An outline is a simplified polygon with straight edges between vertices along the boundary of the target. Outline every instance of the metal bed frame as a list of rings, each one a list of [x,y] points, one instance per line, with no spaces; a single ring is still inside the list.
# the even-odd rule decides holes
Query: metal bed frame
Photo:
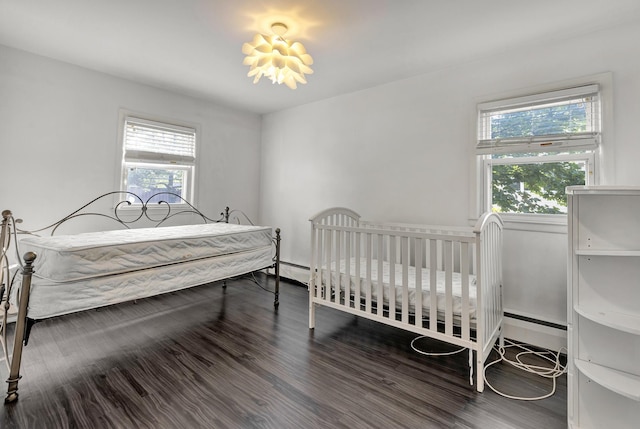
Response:
[[[52,237],[60,226],[73,219],[86,216],[96,216],[109,219],[128,229],[133,225],[143,220],[150,221],[153,227],[160,227],[175,216],[189,214],[197,216],[205,223],[230,223],[230,220],[240,223],[241,219],[253,225],[248,216],[240,210],[231,210],[227,206],[217,219],[208,217],[190,203],[177,194],[169,192],[158,192],[144,200],[134,193],[126,191],[112,191],[99,196],[57,221],[45,227],[35,230],[24,230],[17,227],[23,220],[14,218],[11,210],[3,210],[0,228],[0,302],[2,319],[0,319],[0,342],[2,346],[5,362],[9,371],[7,395],[5,399],[5,404],[18,400],[18,382],[21,378],[20,371],[23,349],[27,345],[32,327],[38,320],[27,317],[32,278],[34,271],[34,263],[37,257],[34,252],[28,251],[21,258],[17,237],[21,234],[36,235],[48,231]],[[274,308],[277,312],[279,304],[280,266],[280,244],[281,240],[280,229],[276,228],[272,241],[275,248],[272,264],[261,269],[274,269],[275,284],[274,293]],[[19,287],[17,298],[17,313],[16,324],[13,336],[13,348],[10,354],[7,339],[8,315],[10,307],[9,299],[12,287]],[[106,198],[117,198],[121,201],[116,203],[111,214],[89,211],[89,207]],[[13,285],[17,271],[12,275],[9,268],[10,250],[12,246],[15,251],[15,258],[22,274],[22,281],[20,286]],[[155,210],[150,211],[151,204],[156,204]],[[221,287],[226,288],[226,278]],[[127,216],[123,216],[125,207]],[[167,202],[173,200],[178,202]]]

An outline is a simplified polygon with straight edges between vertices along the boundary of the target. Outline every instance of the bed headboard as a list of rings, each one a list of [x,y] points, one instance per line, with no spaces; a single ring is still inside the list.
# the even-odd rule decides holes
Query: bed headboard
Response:
[[[167,192],[157,192],[144,200],[136,194],[128,191],[111,191],[97,197],[55,222],[42,228],[34,230],[26,230],[15,228],[16,232],[20,234],[32,234],[47,233],[53,236],[59,227],[73,219],[89,216],[94,216],[110,220],[123,227],[129,229],[135,224],[140,225],[143,220],[153,227],[161,226],[176,216],[187,214],[191,214],[201,219],[204,223],[229,222],[230,212],[227,206],[224,212],[220,213],[220,217],[214,219],[207,216],[178,194]],[[110,202],[114,199],[118,201],[113,208],[111,213],[98,211],[94,208],[101,203]],[[22,222],[16,218],[15,223]]]

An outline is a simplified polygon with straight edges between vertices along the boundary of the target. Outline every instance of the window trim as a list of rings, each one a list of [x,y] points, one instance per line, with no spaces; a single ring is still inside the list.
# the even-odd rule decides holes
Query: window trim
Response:
[[[609,72],[600,73],[532,87],[495,93],[474,98],[469,107],[469,141],[473,143],[469,164],[472,172],[470,183],[469,206],[469,222],[474,223],[485,210],[486,192],[486,182],[484,174],[484,156],[477,153],[476,148],[478,141],[478,106],[482,104],[500,100],[513,99],[530,95],[548,93],[566,88],[596,84],[600,87],[600,143],[593,153],[593,184],[605,184],[613,183],[615,167],[614,155],[615,151],[615,135],[613,127],[613,74]],[[523,214],[510,214],[503,217],[507,229],[556,233],[566,233],[567,215]]]
[[[115,189],[126,191],[126,187],[125,183],[127,175],[126,164],[133,162],[143,165],[162,165],[191,168],[191,172],[188,172],[187,185],[188,189],[185,198],[191,205],[197,205],[199,161],[199,144],[201,136],[201,128],[199,124],[164,117],[125,109],[120,109],[118,117],[118,135],[117,140],[118,160]],[[178,130],[194,130],[195,134],[195,145],[193,161],[185,160],[185,163],[175,164],[173,159],[163,159],[162,155],[155,159],[151,160],[146,158],[141,158],[137,161],[133,161],[125,156],[124,144],[126,120],[130,118],[143,122],[153,123],[169,127],[173,127]],[[133,206],[123,205],[118,209],[125,211],[139,211],[139,206]],[[153,204],[146,209],[153,211],[159,211],[164,208]],[[114,207],[123,200],[121,196],[115,195],[113,203]],[[185,203],[171,203],[172,207],[180,208],[189,206]]]

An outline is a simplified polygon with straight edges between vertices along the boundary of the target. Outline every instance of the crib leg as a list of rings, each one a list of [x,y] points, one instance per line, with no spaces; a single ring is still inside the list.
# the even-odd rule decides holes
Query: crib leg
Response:
[[[477,365],[476,372],[476,377],[477,383],[476,390],[481,393],[484,389],[484,362],[482,358],[482,354],[479,350],[476,353],[476,359]]]
[[[309,329],[314,329],[315,327],[315,308],[313,304],[312,303],[309,309]]]
[[[309,329],[314,329],[315,327],[315,306],[312,299],[313,299],[313,291],[314,285],[312,281],[309,286]]]

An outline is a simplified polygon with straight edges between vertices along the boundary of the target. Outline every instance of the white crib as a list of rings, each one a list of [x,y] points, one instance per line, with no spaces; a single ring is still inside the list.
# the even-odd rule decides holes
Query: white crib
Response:
[[[476,387],[480,393],[484,390],[483,366],[496,340],[502,341],[503,310],[502,305],[502,220],[494,213],[485,213],[472,228],[380,223],[360,220],[360,216],[352,210],[344,208],[330,208],[319,213],[311,218],[311,253],[309,295],[309,328],[315,328],[315,305],[321,305],[370,319],[465,348],[469,350],[470,381],[473,385],[474,350]]]

